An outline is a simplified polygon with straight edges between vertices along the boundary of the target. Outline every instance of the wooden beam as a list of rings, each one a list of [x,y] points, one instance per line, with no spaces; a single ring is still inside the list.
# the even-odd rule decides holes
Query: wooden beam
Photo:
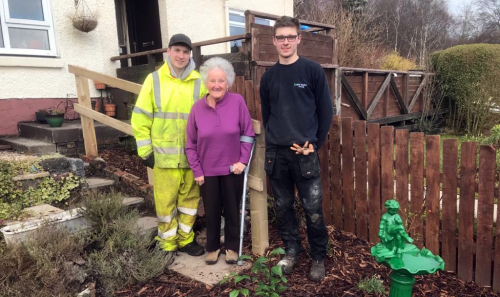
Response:
[[[367,111],[367,119],[369,119],[374,110],[385,91],[390,82],[391,76],[392,74],[390,73],[386,75],[386,78],[378,92]]]
[[[392,73],[396,73],[399,75],[403,74],[418,75],[425,75],[429,73],[427,73],[419,71],[403,71],[383,70],[379,69],[359,68],[345,67],[341,67],[344,72],[366,72],[384,74]]]
[[[416,119],[421,117],[423,113],[421,112],[417,112],[415,113],[411,113],[402,115],[387,117],[370,120],[366,121],[369,123],[377,123],[382,125],[401,121],[406,120]],[[434,114],[443,114],[448,112],[449,111],[446,107],[445,109],[440,109],[439,111],[435,112],[433,111]]]
[[[360,115],[361,115],[362,119],[366,120],[367,119],[367,115],[366,111],[364,107],[359,100],[354,91],[347,80],[347,79],[343,73],[341,76],[342,83],[346,89],[351,99]]]
[[[408,107],[408,112],[412,112],[411,111],[419,96],[426,82],[427,78],[425,75],[419,86],[410,103]]]
[[[247,185],[248,183],[248,187],[260,192],[264,191],[263,182],[264,181],[260,178],[250,175],[248,175]]]
[[[84,141],[86,155],[91,156],[98,156],[97,143],[94,122],[92,119],[82,114],[81,119],[81,123]],[[76,84],[77,88],[78,100],[79,104],[91,110],[91,102],[89,85],[88,78],[75,75]],[[105,83],[107,82],[101,81]]]
[[[259,66],[270,67],[277,63],[275,62],[252,60],[250,64],[252,65],[250,66]],[[335,64],[320,64],[320,66],[324,69],[335,69],[339,68],[339,65]]]
[[[139,94],[142,87],[142,85],[134,83],[124,80],[93,71],[78,66],[72,65],[68,65],[68,69],[69,73],[71,73],[81,77],[91,79],[95,81],[98,81],[112,87],[118,88],[135,94]]]
[[[248,15],[253,15],[254,17],[258,17],[272,20],[276,20],[280,18],[282,16],[278,15],[271,14],[250,10],[246,10],[245,13],[246,17]],[[335,26],[328,24],[320,23],[311,21],[303,20],[299,20],[301,25],[307,25],[313,27],[318,27],[330,29],[335,29]]]
[[[365,109],[368,108],[368,92],[369,80],[368,82],[369,76],[369,72],[364,72],[363,75],[363,83],[362,98],[362,102],[363,106]]]
[[[257,120],[252,119],[252,123],[254,131],[255,134],[257,135],[261,134],[261,122]]]
[[[402,114],[407,114],[408,112],[408,110],[402,97],[399,91],[394,79],[392,75],[391,74],[390,82],[391,86],[396,98],[400,105],[401,111],[404,113]]]
[[[91,109],[83,106],[79,104],[74,103],[74,110],[80,114],[104,124],[120,131],[129,135],[133,136],[133,133],[131,125],[98,112]]]

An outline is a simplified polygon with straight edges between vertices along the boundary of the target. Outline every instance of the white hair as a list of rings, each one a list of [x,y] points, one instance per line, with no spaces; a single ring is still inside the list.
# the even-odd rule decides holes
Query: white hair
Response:
[[[200,74],[204,82],[206,83],[208,76],[208,74],[211,70],[215,69],[219,69],[225,72],[227,79],[229,88],[233,85],[235,78],[235,74],[234,69],[231,63],[225,59],[218,57],[214,57],[209,59],[203,63],[200,68]]]

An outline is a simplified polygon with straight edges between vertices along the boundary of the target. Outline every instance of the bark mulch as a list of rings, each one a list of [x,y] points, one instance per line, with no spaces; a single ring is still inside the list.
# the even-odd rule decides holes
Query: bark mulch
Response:
[[[382,280],[388,294],[390,281],[389,276],[390,270],[376,262],[370,253],[371,244],[351,234],[339,230],[329,226],[330,246],[327,251],[328,255],[325,261],[327,277],[320,283],[315,283],[307,279],[307,274],[311,262],[307,254],[308,247],[305,230],[301,230],[301,235],[306,252],[302,253],[299,263],[292,274],[287,276],[289,289],[284,292],[281,296],[380,296],[373,294],[366,294],[358,290],[357,286],[360,281],[366,278],[378,277]],[[168,270],[165,274],[144,284],[139,284],[117,292],[116,296],[122,297],[129,296],[227,296],[232,289],[245,287],[250,289],[252,297],[254,285],[244,280],[237,287],[231,282],[216,286],[212,288]],[[500,296],[489,288],[484,288],[472,283],[467,283],[457,278],[456,274],[449,272],[440,272],[429,276],[417,276],[417,281],[412,296]],[[270,226],[269,234],[270,240],[270,247],[268,251],[283,245],[274,226]],[[245,246],[249,247],[251,235],[246,235]],[[279,259],[272,259],[273,266]],[[244,252],[248,254],[250,251],[247,247]]]
[[[146,166],[142,164],[142,159],[138,156],[129,150],[121,148],[114,149],[104,150],[99,154],[101,158],[105,160],[107,164],[111,165],[123,171],[134,175],[140,178],[145,181],[148,181]]]

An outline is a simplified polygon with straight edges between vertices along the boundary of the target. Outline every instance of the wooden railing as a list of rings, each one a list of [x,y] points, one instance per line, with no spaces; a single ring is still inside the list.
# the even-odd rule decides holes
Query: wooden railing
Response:
[[[68,72],[75,75],[78,98],[78,103],[74,104],[74,110],[80,114],[86,155],[91,156],[98,156],[98,150],[94,124],[94,120],[114,128],[123,132],[133,137],[133,133],[131,125],[95,111],[91,107],[91,103],[89,83],[89,79],[101,82],[109,86],[130,92],[134,94],[139,94],[142,87],[141,85],[76,66],[72,65],[68,65]],[[268,232],[268,223],[266,182],[265,173],[263,166],[265,157],[265,137],[261,122],[253,119],[252,123],[256,136],[256,144],[254,154],[250,166],[250,170],[248,178],[248,186],[250,190],[250,195],[252,242],[252,251],[256,254],[263,254],[269,245]],[[149,183],[153,185],[153,171],[147,167]]]

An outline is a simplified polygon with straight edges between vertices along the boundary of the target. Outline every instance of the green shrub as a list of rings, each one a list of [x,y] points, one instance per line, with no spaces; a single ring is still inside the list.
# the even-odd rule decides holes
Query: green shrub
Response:
[[[500,101],[500,86],[499,82],[500,72],[500,45],[486,44],[475,44],[471,45],[462,45],[436,52],[431,55],[431,61],[441,88],[452,103],[449,123],[457,132],[472,135],[479,135],[486,126],[495,117],[490,113],[490,109],[498,105]]]
[[[382,294],[385,292],[385,288],[382,281],[379,278],[375,277],[371,277],[373,278],[368,278],[361,280],[358,284],[358,289],[366,293],[375,293]]]

